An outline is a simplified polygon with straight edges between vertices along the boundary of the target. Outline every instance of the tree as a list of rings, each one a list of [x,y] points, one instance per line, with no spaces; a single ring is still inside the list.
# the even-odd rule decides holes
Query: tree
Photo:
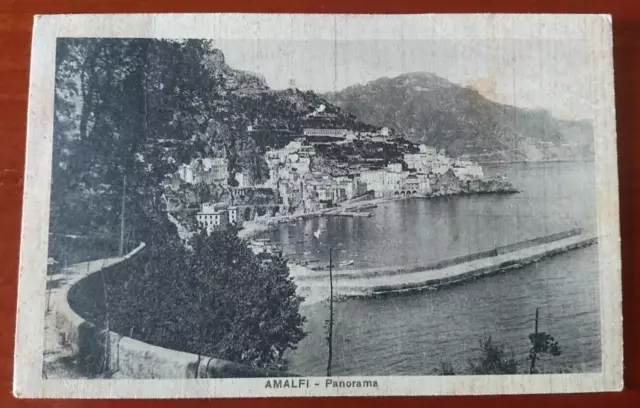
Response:
[[[547,353],[553,356],[557,356],[561,355],[561,351],[557,341],[550,335],[544,332],[538,332],[539,309],[536,307],[535,323],[534,332],[529,335],[529,338],[531,345],[528,358],[530,362],[529,374],[537,374],[536,363],[538,359],[538,354]]]
[[[302,298],[298,296],[285,259],[282,254],[255,256],[245,241],[237,237],[235,227],[231,226],[226,230],[215,230],[209,235],[203,234],[196,236],[191,244],[192,252],[187,251],[174,242],[168,241],[160,245],[152,245],[149,252],[139,260],[135,270],[118,283],[117,300],[111,300],[114,310],[110,315],[119,333],[131,334],[140,340],[170,348],[228,360],[257,367],[286,368],[284,353],[295,346],[305,335],[303,330],[304,318],[298,313]]]

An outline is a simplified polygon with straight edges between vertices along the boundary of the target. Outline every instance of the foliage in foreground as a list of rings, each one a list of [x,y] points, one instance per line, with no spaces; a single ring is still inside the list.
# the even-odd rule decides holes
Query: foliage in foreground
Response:
[[[117,332],[157,345],[260,367],[283,369],[287,366],[283,356],[286,350],[294,348],[305,335],[303,331],[304,318],[299,314],[299,306],[302,300],[295,292],[295,285],[290,277],[286,261],[280,254],[256,256],[242,239],[238,238],[233,227],[226,231],[214,231],[209,237],[205,234],[195,237],[191,245],[194,251],[187,251],[178,243],[168,240],[160,245],[153,245],[134,261],[130,272],[114,277],[109,286],[111,328]]]
[[[519,374],[519,364],[513,353],[508,351],[505,345],[495,341],[489,336],[479,341],[478,356],[468,359],[466,369],[457,372],[452,363],[448,361],[441,361],[437,367],[433,371],[433,375],[448,376],[460,374],[475,375],[484,375]],[[529,335],[531,346],[528,357],[530,365],[527,371],[530,374],[536,374],[542,372],[535,368],[536,361],[539,359],[539,354],[546,353],[554,357],[561,355],[561,351],[557,341],[549,334],[542,332],[534,332]]]
[[[469,373],[474,375],[509,374],[517,374],[518,365],[512,353],[507,352],[504,345],[493,341],[490,335],[487,339],[479,341],[480,356],[474,359],[470,359],[468,363],[469,367]]]

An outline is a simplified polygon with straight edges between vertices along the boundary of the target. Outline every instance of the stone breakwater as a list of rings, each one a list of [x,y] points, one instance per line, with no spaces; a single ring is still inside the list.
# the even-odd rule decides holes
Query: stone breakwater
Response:
[[[596,243],[598,238],[584,234],[580,228],[556,234],[540,237],[506,246],[427,264],[419,264],[396,267],[374,268],[358,270],[342,270],[333,274],[334,294],[342,298],[349,297],[367,297],[436,289],[523,266],[551,256]],[[307,297],[306,303],[313,303],[327,299],[329,292],[329,277],[327,271],[315,272],[296,266],[291,272],[298,286],[300,295]]]

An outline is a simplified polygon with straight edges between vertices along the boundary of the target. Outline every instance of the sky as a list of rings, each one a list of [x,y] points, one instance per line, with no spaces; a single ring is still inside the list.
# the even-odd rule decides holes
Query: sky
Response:
[[[213,41],[225,54],[226,62],[233,68],[255,72],[263,76],[271,88],[278,89],[288,88],[293,80],[297,88],[319,92],[336,91],[351,85],[364,83],[382,77],[393,77],[410,72],[429,72],[464,86],[471,86],[489,99],[523,108],[546,109],[558,118],[570,120],[591,119],[595,108],[593,99],[592,54],[587,42],[578,40],[456,40],[452,39],[402,40],[238,40]]]

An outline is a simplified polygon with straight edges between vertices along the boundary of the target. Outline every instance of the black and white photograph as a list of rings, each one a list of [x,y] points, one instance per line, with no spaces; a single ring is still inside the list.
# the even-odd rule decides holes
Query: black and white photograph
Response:
[[[206,396],[206,385],[190,394],[189,381],[211,380],[211,396],[443,394],[594,391],[621,388],[620,278],[615,135],[609,22],[602,16],[528,18],[477,16],[348,17],[271,15],[260,28],[260,15],[184,17],[170,30],[168,16],[153,34],[130,35],[125,16],[73,16],[69,28],[51,16],[47,26],[60,28],[39,59],[34,41],[31,105],[40,111],[30,118],[25,199],[15,381],[20,380],[20,327],[33,333],[22,349],[36,366],[21,381],[23,395],[104,396],[108,388],[126,382],[128,388],[115,396],[155,395],[169,397]],[[243,22],[248,32],[232,36],[222,28],[224,19]],[[136,380],[163,380],[159,390],[147,393]],[[121,32],[100,32],[100,28],[119,19]],[[366,36],[391,22],[396,31]],[[272,25],[288,35],[263,35]],[[224,379],[245,380],[241,385],[218,385]],[[565,381],[553,390],[554,377]],[[492,22],[505,29],[486,28]]]

